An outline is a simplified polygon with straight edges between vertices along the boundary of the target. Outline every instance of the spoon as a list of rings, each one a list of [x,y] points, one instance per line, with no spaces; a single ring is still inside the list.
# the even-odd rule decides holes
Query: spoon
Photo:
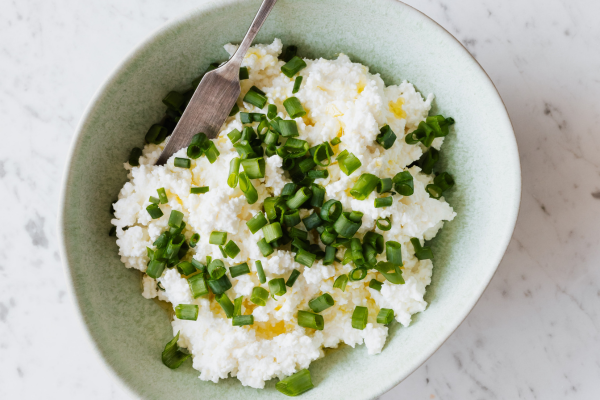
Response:
[[[215,138],[238,98],[241,92],[239,77],[239,70],[243,59],[252,42],[277,1],[278,0],[264,0],[241,44],[232,57],[224,64],[218,68],[205,74],[195,91],[189,103],[174,130],[168,142],[157,161],[155,165],[164,165],[173,154],[182,148],[188,146],[193,136],[201,132],[205,133],[209,139]]]

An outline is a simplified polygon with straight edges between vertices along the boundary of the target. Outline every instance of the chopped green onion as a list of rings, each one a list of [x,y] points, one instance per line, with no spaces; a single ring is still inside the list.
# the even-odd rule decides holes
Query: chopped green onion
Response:
[[[240,162],[248,178],[253,179],[265,178],[265,161],[263,157],[259,158],[245,159]]]
[[[276,117],[277,115],[277,106],[274,104],[270,104],[268,107],[267,117],[268,119],[272,119]]]
[[[425,174],[431,174],[435,165],[439,160],[439,151],[432,147],[425,153],[421,157],[417,162],[417,163]]]
[[[297,396],[315,387],[312,383],[310,373],[307,369],[303,369],[298,372],[279,381],[276,385],[276,389],[280,392],[288,396]]]
[[[159,249],[167,247],[168,244],[170,239],[170,233],[166,231],[159,236],[153,244],[155,246]]]
[[[200,235],[198,233],[194,233],[191,237],[190,239],[190,243],[189,244],[191,248],[194,248],[196,246],[200,239]]]
[[[190,189],[190,194],[201,194],[209,192],[209,188],[208,186],[205,186],[201,187],[194,187]]]
[[[372,174],[364,173],[359,178],[354,185],[350,192],[350,194],[358,200],[363,200],[367,198],[372,191],[376,188],[379,183],[380,179],[376,176]]]
[[[316,298],[309,301],[308,305],[314,313],[319,313],[323,311],[328,308],[332,307],[334,305],[334,301],[331,295],[327,293],[325,293],[320,296]]]
[[[377,135],[376,140],[383,148],[387,150],[388,149],[392,147],[397,138],[395,134],[389,126],[390,125],[384,125],[380,130],[380,134]]]
[[[297,158],[304,156],[309,150],[309,145],[307,141],[300,139],[293,138],[289,138],[284,145],[283,148],[290,153],[288,157]]]
[[[376,222],[376,224],[377,228],[383,231],[388,231],[391,229],[392,225],[392,223],[389,217],[385,217],[387,218],[378,218]]]
[[[260,122],[264,119],[266,119],[266,115],[262,113],[251,113],[251,115],[253,119],[254,122]]]
[[[285,50],[279,57],[281,60],[287,63],[288,62],[297,54],[297,46],[293,45],[289,45],[291,46],[287,46]]]
[[[227,134],[227,135],[231,142],[234,144],[241,139],[242,134],[241,133],[238,129],[234,129]]]
[[[206,282],[202,273],[200,273],[187,278],[188,282],[193,298],[197,298],[204,295],[208,294],[209,290]]]
[[[151,217],[152,219],[156,219],[161,217],[164,215],[162,211],[157,204],[150,204],[150,205],[146,207],[146,209],[148,213]]]
[[[323,243],[323,244],[328,245],[332,244],[334,242],[338,235],[333,226],[327,226],[323,231],[320,236],[320,238]]]
[[[235,326],[253,325],[254,321],[254,319],[253,315],[241,315],[233,317],[232,321],[232,325]]]
[[[187,149],[187,153],[188,157],[192,159],[196,159],[200,157],[203,153],[203,145],[206,140],[207,142],[207,136],[203,133],[197,133],[192,139]]]
[[[204,151],[207,158],[210,163],[213,164],[217,159],[220,154],[213,141],[208,141],[208,144]]]
[[[295,210],[286,210],[286,211],[282,213],[281,219],[281,223],[287,226],[288,227],[293,227],[299,224],[301,221],[300,215],[298,210],[297,209]]]
[[[295,80],[292,92],[293,94],[297,93],[300,89],[300,88],[303,78],[302,76],[297,76]]]
[[[232,287],[232,285],[227,275],[223,275],[222,277],[216,280],[210,280],[209,279],[208,284],[215,295],[221,294],[224,293]]]
[[[352,258],[353,262],[354,261],[358,264],[364,264],[365,260],[364,258],[362,245],[359,238],[352,238],[350,242],[350,247]]]
[[[431,198],[437,199],[441,198],[442,194],[442,189],[438,186],[434,184],[428,184],[425,189]]]
[[[177,264],[177,269],[180,273],[180,274],[185,276],[190,275],[196,272],[196,268],[191,264],[193,263],[186,261],[184,261]]]
[[[145,136],[145,140],[147,143],[158,144],[162,143],[167,136],[169,132],[165,127],[158,124],[154,124],[148,131]]]
[[[230,161],[230,166],[229,175],[227,181],[228,187],[229,185],[232,189],[236,187],[238,183],[239,170],[240,164],[240,158],[236,157]]]
[[[384,249],[384,239],[382,235],[372,231],[368,231],[365,235],[363,239],[363,243],[368,244],[374,248],[378,254],[382,253]]]
[[[253,122],[253,119],[250,113],[245,112],[241,112],[240,115],[240,119],[242,124],[248,124]]]
[[[157,197],[150,196],[149,199],[150,203],[154,204],[158,204],[160,203],[160,199],[156,198]]]
[[[433,254],[430,247],[428,246],[421,246],[420,243],[419,239],[415,238],[411,238],[410,240],[415,250],[415,255],[419,260],[434,259]]]
[[[308,177],[312,179],[324,179],[328,178],[329,174],[327,170],[325,169],[323,170],[314,170],[308,171]]]
[[[341,236],[347,238],[351,238],[358,230],[362,224],[362,222],[355,222],[350,219],[350,213],[346,212],[343,212],[333,225],[336,232]]]
[[[246,274],[250,274],[250,270],[249,267],[247,263],[243,263],[232,267],[230,267],[230,273],[232,278]]]
[[[192,265],[196,268],[197,271],[201,271],[202,272],[206,271],[206,266],[202,264],[197,260],[196,259],[192,259],[191,261]]]
[[[368,287],[378,291],[381,291],[383,284],[383,283],[375,279],[372,279],[369,283]]]
[[[299,134],[296,121],[292,120],[282,120],[278,122],[279,132],[283,137],[294,137],[299,136]]]
[[[264,114],[260,114],[260,115],[265,118],[261,120],[257,128],[257,133],[260,139],[264,142],[265,136],[269,127],[269,123],[267,119]]]
[[[255,86],[252,86],[246,94],[243,99],[244,102],[251,104],[261,109],[265,106],[268,100],[264,92],[263,92]]]
[[[308,232],[312,229],[314,229],[323,224],[323,222],[316,211],[315,211],[307,217],[302,220]]]
[[[312,183],[311,186],[312,195],[310,199],[310,205],[313,207],[320,207],[323,205],[324,199],[326,192],[325,188],[321,185],[316,184]]]
[[[303,249],[299,249],[294,259],[297,262],[310,268],[313,264],[316,259],[316,255],[307,251]]]
[[[141,157],[142,153],[142,149],[138,148],[139,147],[135,147],[131,150],[128,161],[131,166],[139,166],[139,158]]]
[[[285,285],[291,288],[294,284],[301,272],[296,269],[294,269],[290,275]]]
[[[394,311],[391,309],[385,308],[381,308],[377,316],[377,323],[386,325],[392,322],[394,318]]]
[[[421,141],[427,148],[431,145],[431,143],[435,137],[433,130],[425,121],[421,121],[418,126],[417,129],[405,136],[405,142],[408,144],[413,145]]]
[[[241,67],[239,70],[239,80],[244,80],[249,79],[249,75],[248,68],[246,67]]]
[[[160,277],[164,271],[166,267],[166,262],[158,260],[151,260],[146,270],[146,274],[150,277],[156,279]]]
[[[198,316],[198,309],[199,309],[198,305],[186,304],[180,304],[176,306],[175,311],[176,317],[181,320],[191,320],[196,321]]]
[[[325,251],[325,255],[323,259],[323,265],[331,265],[335,261],[335,257],[337,249],[334,247],[330,246],[326,246]]]
[[[449,173],[445,172],[443,172],[434,178],[434,184],[438,186],[442,191],[444,191],[451,188],[455,183],[453,178]]]
[[[324,320],[322,316],[318,314],[313,313],[306,311],[298,310],[298,325],[303,327],[308,328],[319,330],[323,330],[324,326]]]
[[[376,190],[377,190],[378,193],[383,193],[391,191],[393,184],[392,178],[383,178],[382,180],[381,178]]]
[[[297,185],[294,183],[286,183],[283,189],[282,188],[281,196],[284,197],[291,196],[295,194],[297,190]]]
[[[184,361],[191,357],[191,354],[187,354],[181,351],[181,350],[177,343],[179,338],[179,331],[176,336],[170,341],[166,345],[162,353],[162,361],[164,365],[171,369],[175,369],[181,366]]]
[[[182,158],[176,157],[174,160],[174,166],[176,167],[189,169],[191,166],[191,160],[187,158]]]
[[[344,293],[348,280],[348,276],[344,274],[342,275],[340,275],[335,281],[333,287],[342,290]]]
[[[251,294],[250,301],[259,306],[265,306],[267,300],[269,296],[269,292],[265,289],[261,287],[257,286],[258,287],[254,287]]]
[[[282,201],[283,200],[279,197],[269,197],[265,199],[263,204],[267,218],[271,221],[273,221],[277,219],[277,214],[276,207],[280,201]]]
[[[248,204],[254,204],[258,199],[258,194],[255,188],[250,181],[245,172],[241,172],[239,175],[239,180],[240,188],[245,195],[247,200]]]
[[[392,196],[389,196],[381,198],[376,198],[374,201],[374,206],[375,208],[379,208],[388,207],[392,205],[393,201],[393,197]]]
[[[266,242],[265,238],[263,238],[259,240],[257,244],[262,255],[266,257],[274,252],[274,248],[270,244]]]
[[[356,306],[352,316],[352,327],[356,329],[362,330],[366,327],[368,319],[368,308],[366,307],[360,306]]]
[[[316,163],[310,158],[308,158],[303,160],[298,163],[298,167],[302,173],[306,173],[315,168],[316,167]]]
[[[361,267],[353,269],[349,274],[349,277],[350,281],[359,281],[365,278],[368,272],[366,268],[359,268]]]
[[[266,282],[266,278],[262,265],[261,261],[257,260],[255,263],[257,273],[260,283],[264,283]]]
[[[210,275],[213,280],[216,280],[220,278],[225,275],[226,270],[223,261],[217,259],[213,260],[212,260],[208,266],[208,271]]]
[[[339,145],[337,144],[341,143],[341,139],[338,137],[337,137],[330,141],[330,144],[333,146]]]
[[[171,109],[178,111],[179,111],[184,102],[184,98],[182,94],[178,92],[172,91],[171,91],[164,97],[162,101],[165,105]]]
[[[168,224],[170,227],[179,228],[181,225],[184,216],[182,212],[176,210],[172,210],[169,219]]]
[[[283,104],[289,116],[293,119],[301,117],[307,114],[303,107],[298,98],[294,97],[290,97],[283,102]]]
[[[282,73],[288,77],[291,78],[297,73],[308,65],[298,56],[294,56],[284,65],[281,68]]]
[[[274,278],[276,279],[271,279],[268,284],[269,286],[269,290],[274,299],[276,295],[281,296],[285,294],[286,292],[285,280],[282,278]]]
[[[351,153],[346,150],[342,151],[336,159],[341,170],[348,176],[350,175],[359,168],[360,168],[362,164],[358,158]]]
[[[232,109],[229,114],[229,117],[236,115],[239,111],[240,110],[238,105],[239,104],[235,103],[232,108]]]
[[[325,221],[331,222],[335,222],[339,218],[342,213],[342,205],[340,201],[334,199],[330,199],[322,205],[320,213],[320,217]]]
[[[226,243],[227,239],[227,232],[212,231],[209,238],[209,242],[210,244],[219,245],[223,245]]]
[[[247,227],[248,227],[252,234],[254,234],[260,230],[263,227],[269,223],[262,212],[258,212],[258,213],[251,218],[251,219],[246,222]]]
[[[224,251],[226,255],[233,259],[234,258],[240,253],[240,249],[237,245],[236,243],[231,240],[229,240],[229,241],[224,247]]]
[[[234,317],[242,315],[242,312],[243,296],[238,296],[240,297],[235,298],[234,303],[234,308],[233,315]]]
[[[185,237],[184,236],[180,234],[175,234],[177,235],[173,235],[168,244],[166,250],[166,254],[169,258],[175,255],[177,255],[181,247],[185,241]]]
[[[300,249],[305,249],[303,250],[309,251],[309,243],[299,238],[294,238],[291,244],[293,252],[294,251],[296,251]]]
[[[305,240],[307,240],[308,236],[308,232],[305,231],[294,227],[292,227],[289,232],[289,236],[292,238],[299,238]]]
[[[241,159],[252,158],[257,156],[254,150],[246,140],[240,140],[240,141],[233,145],[233,146],[241,157]]]
[[[163,188],[158,188],[157,191],[161,204],[167,204],[168,202],[168,200],[165,189]]]
[[[365,260],[365,262],[369,267],[373,268],[377,263],[376,256],[377,256],[377,252],[375,248],[369,244],[363,241],[363,252]]]
[[[251,126],[247,126],[243,128],[242,133],[241,140],[244,140],[250,143],[251,142],[257,138],[257,134]],[[255,114],[250,114],[253,115]]]
[[[386,257],[388,262],[390,262],[394,265],[401,266],[403,265],[401,249],[401,243],[394,241],[388,241],[385,243],[386,251]]]
[[[399,268],[399,266],[394,264],[390,262],[379,262],[374,268],[379,272],[390,282],[394,284],[404,284],[405,282],[402,276],[402,272]]]
[[[297,209],[313,195],[310,189],[305,187],[302,187],[296,192],[294,196],[286,201],[286,205],[291,209]]]
[[[393,179],[393,183],[395,184],[395,191],[404,196],[411,196],[414,192],[414,180],[412,176],[409,171],[404,171],[395,175]]]
[[[234,315],[234,306],[229,297],[224,293],[221,294],[217,295],[216,294],[215,299],[221,306],[226,315],[227,318],[232,318]]]
[[[274,223],[267,225],[262,228],[264,236],[265,242],[269,243],[273,241],[282,237],[283,235],[282,229],[280,223],[276,222],[275,221]]]

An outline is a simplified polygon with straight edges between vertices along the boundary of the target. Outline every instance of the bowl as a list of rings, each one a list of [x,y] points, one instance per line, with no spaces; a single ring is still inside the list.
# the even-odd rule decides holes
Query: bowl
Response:
[[[407,78],[419,91],[437,95],[432,112],[454,117],[457,125],[443,146],[441,168],[454,174],[456,186],[446,197],[459,216],[447,224],[432,243],[435,256],[433,277],[426,296],[429,306],[425,312],[415,315],[408,329],[394,323],[382,354],[369,356],[362,345],[354,349],[343,345],[310,365],[315,388],[303,395],[302,399],[370,399],[383,394],[415,370],[447,339],[472,309],[493,276],[512,235],[520,203],[520,167],[515,137],[504,105],[489,77],[459,42],[430,18],[401,2],[389,0],[280,0],[254,43],[270,43],[276,36],[286,44],[297,44],[301,56],[333,58],[340,52],[380,73],[386,84],[397,84]],[[123,268],[114,238],[108,236],[111,216],[109,209],[127,178],[123,165],[131,148],[140,145],[150,124],[158,120],[165,109],[160,100],[170,89],[183,88],[212,62],[225,59],[224,43],[240,42],[261,2],[260,1],[206,1],[196,10],[168,24],[150,36],[121,63],[91,101],[76,131],[64,177],[59,230],[62,242],[62,257],[75,301],[95,345],[113,371],[138,395],[145,398],[180,399],[196,398],[281,399],[283,395],[276,391],[274,379],[262,390],[242,386],[234,377],[215,383],[201,381],[189,362],[176,371],[163,366],[160,355],[165,344],[172,336],[168,314],[155,303],[140,296],[140,272]]]

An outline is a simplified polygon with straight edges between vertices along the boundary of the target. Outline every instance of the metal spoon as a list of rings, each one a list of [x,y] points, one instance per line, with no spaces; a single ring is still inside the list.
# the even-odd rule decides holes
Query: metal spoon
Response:
[[[239,96],[241,91],[239,79],[239,70],[243,59],[252,42],[277,1],[278,0],[264,0],[243,40],[235,54],[224,64],[218,68],[205,74],[195,91],[189,103],[174,130],[167,144],[155,165],[164,165],[173,154],[182,148],[188,146],[192,137],[199,132],[205,133],[209,139],[215,138]]]

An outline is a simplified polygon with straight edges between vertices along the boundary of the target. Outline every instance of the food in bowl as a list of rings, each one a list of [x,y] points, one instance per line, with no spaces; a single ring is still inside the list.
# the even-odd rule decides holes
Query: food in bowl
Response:
[[[341,342],[353,346],[364,343],[370,355],[382,352],[392,319],[408,327],[412,314],[425,310],[424,293],[431,280],[433,252],[425,243],[456,215],[442,195],[455,184],[449,173],[433,173],[439,150],[454,120],[440,116],[428,116],[433,96],[422,97],[409,82],[386,87],[379,75],[341,53],[336,60],[309,60],[295,56],[295,46],[284,48],[277,38],[270,45],[254,45],[245,56],[240,73],[242,94],[216,139],[210,140],[202,133],[195,135],[189,146],[176,152],[163,167],[154,164],[199,80],[187,92],[170,92],[163,101],[168,107],[166,118],[148,130],[145,147],[134,149],[126,166],[129,180],[121,189],[112,220],[121,258],[126,267],[143,271],[143,296],[171,303],[174,313],[172,324],[174,337],[163,350],[163,363],[174,369],[190,356],[202,380],[218,381],[233,375],[248,387],[263,388],[266,381],[278,376],[277,389],[292,396],[312,388],[308,365],[324,355],[324,348],[336,348]],[[232,55],[238,47],[229,43],[225,48]]]

